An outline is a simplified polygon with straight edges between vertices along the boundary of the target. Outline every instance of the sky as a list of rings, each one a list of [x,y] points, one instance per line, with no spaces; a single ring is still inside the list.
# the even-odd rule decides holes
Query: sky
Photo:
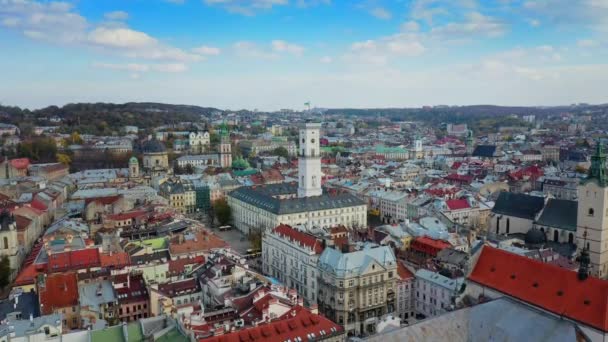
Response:
[[[314,107],[335,108],[417,107],[427,105],[495,104],[500,105],[565,105],[573,103],[608,103],[608,0],[250,0],[85,0],[63,1],[0,0],[0,103],[33,108],[77,102],[112,102],[147,101],[208,106],[231,110],[245,109],[274,110],[283,108],[302,109],[308,100]]]

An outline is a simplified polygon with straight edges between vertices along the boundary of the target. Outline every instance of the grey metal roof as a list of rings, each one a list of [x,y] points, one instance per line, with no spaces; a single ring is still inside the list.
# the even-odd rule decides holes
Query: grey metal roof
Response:
[[[344,253],[332,248],[326,248],[321,255],[318,262],[320,268],[333,273],[340,277],[348,275],[356,275],[365,270],[370,263],[375,262],[386,268],[396,268],[396,259],[392,250],[389,246],[366,245],[363,249],[348,253]]]
[[[527,306],[506,298],[503,298],[455,311],[416,323],[406,327],[371,336],[365,341],[391,342],[404,341],[444,341],[459,342],[482,341],[501,341],[508,342],[531,341],[564,342],[578,340],[577,328],[575,324]]]
[[[528,195],[524,194],[507,192],[501,192],[492,210],[493,213],[533,220],[535,219],[537,213],[543,209],[544,205],[544,198],[542,197]]]
[[[260,186],[241,187],[230,192],[229,196],[278,215],[298,213],[322,210],[342,208],[365,205],[364,201],[353,195],[348,193],[328,194],[325,193],[320,196],[300,198],[279,199],[274,196],[283,196],[295,194],[297,191],[297,185],[293,183],[280,183]]]
[[[576,231],[577,225],[578,207],[578,202],[576,201],[561,199],[549,199],[541,215],[536,223],[540,225],[573,231]]]
[[[476,146],[472,154],[473,156],[480,157],[490,158],[495,156],[496,150],[496,146],[494,145],[480,145]]]
[[[8,314],[15,313],[20,313],[22,319],[29,319],[31,314],[34,318],[40,316],[40,311],[38,295],[33,292],[24,292],[18,295],[12,295],[7,299],[0,301],[0,321],[6,319]]]

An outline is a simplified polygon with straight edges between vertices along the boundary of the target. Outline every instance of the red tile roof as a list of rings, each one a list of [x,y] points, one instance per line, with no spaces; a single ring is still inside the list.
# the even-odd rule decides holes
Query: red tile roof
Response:
[[[439,249],[443,249],[451,247],[451,244],[445,241],[437,239],[433,239],[429,237],[425,236],[415,237],[414,241],[419,244],[423,244],[435,248]]]
[[[465,199],[453,199],[451,200],[447,200],[446,203],[447,207],[451,210],[457,210],[470,208],[469,202]]]
[[[30,162],[28,158],[17,158],[19,159],[14,159],[10,160],[10,165],[16,169],[27,169],[30,164]]]
[[[78,306],[78,300],[79,296],[78,289],[77,278],[75,273],[57,273],[46,276],[45,285],[39,288],[40,303],[42,314],[47,315],[53,313],[54,308],[55,309],[74,306]]]
[[[606,332],[608,331],[608,282],[592,277],[582,281],[578,279],[577,273],[566,269],[488,246],[484,246],[475,268],[469,277],[471,281],[498,291],[532,305]]]
[[[107,220],[120,221],[137,218],[143,216],[147,213],[144,211],[132,211],[130,212],[123,212],[123,213],[107,215],[106,218]]]
[[[48,268],[48,272],[54,272],[68,270],[84,269],[86,268],[97,267],[101,266],[99,252],[97,248],[86,248],[88,249],[83,249],[65,252],[51,254],[49,257]]]
[[[168,266],[170,275],[177,275],[182,273],[187,265],[197,265],[205,263],[205,259],[204,256],[198,256],[193,258],[181,258],[174,260],[170,260]]]
[[[115,195],[111,196],[98,197],[86,198],[85,201],[85,206],[89,204],[89,203],[96,202],[104,205],[108,205],[113,203],[115,202],[123,196],[121,195]]]
[[[404,266],[402,262],[398,262],[398,264],[397,273],[400,279],[402,280],[414,278],[415,275]]]
[[[15,220],[17,227],[18,230],[25,230],[29,225],[33,221],[28,218],[24,216],[19,215],[15,215]]]
[[[322,254],[323,250],[322,242],[312,235],[295,229],[288,225],[282,224],[273,229],[273,231],[283,237],[287,237],[290,241],[294,242],[298,242],[301,246],[305,246],[313,250],[317,254]]]
[[[30,264],[22,269],[18,275],[14,282],[14,286],[18,286],[34,284],[37,276],[40,272],[36,270],[36,266],[35,265],[30,263]]]
[[[34,199],[30,204],[31,207],[41,211],[45,211],[48,209],[47,207],[44,203],[37,199]]]
[[[270,323],[233,332],[222,335],[199,339],[199,341],[212,342],[244,342],[267,341],[285,341],[289,340],[294,341],[299,337],[303,341],[309,341],[308,334],[314,334],[317,339],[322,339],[332,335],[343,334],[343,329],[339,325],[320,315],[311,313],[308,309],[298,307],[291,310],[289,314],[283,319],[277,320]]]
[[[116,252],[111,254],[109,253],[99,253],[100,263],[101,267],[111,267],[117,269],[125,267],[131,265],[129,254],[125,252]]]

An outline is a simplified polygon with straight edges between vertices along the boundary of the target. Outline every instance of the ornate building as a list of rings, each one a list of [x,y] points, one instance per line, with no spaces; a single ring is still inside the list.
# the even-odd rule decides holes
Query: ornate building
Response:
[[[306,123],[300,131],[300,141],[299,180],[298,184],[290,183],[269,184],[261,186],[255,186],[241,187],[231,192],[228,196],[228,201],[233,213],[233,223],[240,230],[246,233],[253,231],[263,231],[275,228],[280,224],[294,225],[303,225],[310,228],[315,227],[331,227],[339,225],[358,229],[365,228],[367,224],[367,206],[365,202],[352,194],[341,192],[324,193],[321,184],[322,177],[319,150],[319,132],[320,124]]]
[[[230,138],[230,134],[227,126],[224,122],[221,127],[220,134],[220,143],[219,148],[220,162],[220,167],[225,168],[231,167],[232,163],[231,143]]]
[[[606,156],[604,153],[602,145],[598,141],[594,155],[591,158],[591,165],[588,172],[588,177],[582,181],[578,188],[578,199],[577,222],[576,234],[579,251],[586,247],[589,251],[590,265],[589,269],[592,275],[602,278],[606,278],[608,274],[608,179],[606,171]]]
[[[146,141],[143,145],[142,149],[143,155],[143,163],[144,171],[150,175],[155,176],[168,172],[169,168],[168,155],[166,148],[163,143],[156,139]]]
[[[205,131],[206,132],[190,132],[188,138],[189,147],[191,153],[195,154],[199,154],[204,152],[208,148],[210,144],[210,137],[209,132]]]
[[[17,225],[15,221],[15,218],[12,214],[5,210],[0,213],[0,258],[5,256],[8,257],[11,270],[13,271],[9,277],[12,280],[19,269],[24,255],[23,247],[18,243],[18,236]]]

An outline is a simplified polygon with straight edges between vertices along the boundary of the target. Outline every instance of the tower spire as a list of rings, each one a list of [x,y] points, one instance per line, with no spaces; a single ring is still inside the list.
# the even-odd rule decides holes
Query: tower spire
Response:
[[[588,178],[584,181],[589,181],[593,179],[597,181],[599,186],[604,187],[608,186],[608,180],[606,174],[606,155],[604,154],[603,147],[600,140],[597,141],[595,152],[591,157],[591,165],[588,172]]]

